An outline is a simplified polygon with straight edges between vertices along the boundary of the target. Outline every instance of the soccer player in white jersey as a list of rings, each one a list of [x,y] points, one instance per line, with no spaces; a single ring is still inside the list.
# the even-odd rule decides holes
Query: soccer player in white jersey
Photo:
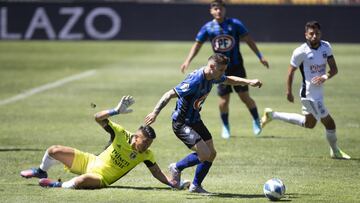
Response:
[[[322,122],[326,130],[326,137],[330,146],[330,154],[332,158],[341,159],[350,159],[351,157],[345,153],[337,146],[336,127],[335,123],[324,104],[323,93],[323,84],[328,80],[337,74],[338,71],[335,59],[329,42],[321,40],[321,32],[320,25],[317,21],[306,22],[305,29],[305,34],[306,42],[294,50],[288,71],[287,86],[287,101],[294,103],[294,97],[292,91],[293,80],[295,71],[299,68],[303,78],[300,93],[303,115],[292,113],[276,112],[269,108],[265,108],[263,117],[261,119],[263,127],[272,120],[280,120],[307,128],[314,128],[318,120]],[[330,71],[326,72],[327,63]]]

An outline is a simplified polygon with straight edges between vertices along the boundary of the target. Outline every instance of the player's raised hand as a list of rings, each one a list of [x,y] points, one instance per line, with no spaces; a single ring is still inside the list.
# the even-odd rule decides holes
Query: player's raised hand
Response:
[[[251,79],[249,85],[253,87],[259,87],[259,89],[262,85],[262,82],[261,81],[257,79],[253,79],[252,81]]]
[[[156,121],[157,114],[154,112],[152,112],[146,116],[144,120],[145,125],[150,125]]]
[[[135,101],[133,97],[129,95],[125,96],[123,96],[121,100],[115,108],[115,112],[116,111],[120,114],[125,114],[130,113],[134,110],[128,108],[130,107],[130,106],[135,103]]]

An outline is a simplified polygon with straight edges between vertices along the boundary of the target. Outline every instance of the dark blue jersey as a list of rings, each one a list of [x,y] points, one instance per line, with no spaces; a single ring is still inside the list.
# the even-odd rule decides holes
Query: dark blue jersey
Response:
[[[242,22],[237,19],[233,18],[227,18],[220,24],[215,20],[206,23],[197,34],[196,40],[203,43],[209,39],[211,43],[214,52],[223,54],[230,58],[230,62],[228,67],[230,68],[234,65],[242,64],[242,58],[240,54],[239,43],[242,36],[248,34],[248,30],[242,23]]]
[[[181,83],[177,85],[174,89],[178,97],[177,103],[174,111],[172,115],[172,119],[176,121],[183,122],[187,124],[194,123],[201,120],[199,112],[201,111],[201,107],[205,100],[211,90],[214,83],[221,83],[226,80],[226,76],[224,74],[220,80],[206,80],[204,72],[204,67],[199,69],[198,69],[188,75]]]

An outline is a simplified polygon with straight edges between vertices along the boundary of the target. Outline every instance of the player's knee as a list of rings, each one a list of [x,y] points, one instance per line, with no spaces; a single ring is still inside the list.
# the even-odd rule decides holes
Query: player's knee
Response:
[[[58,145],[54,145],[50,147],[47,149],[48,154],[52,157],[56,156],[56,154],[58,154],[61,150],[62,146]]]
[[[198,157],[201,163],[202,162],[207,161],[211,161],[210,157],[211,159],[211,154],[209,153],[204,153],[206,154],[202,154],[200,155],[199,153]]]
[[[219,104],[221,106],[228,106],[229,104],[229,100],[224,99],[220,99]]]
[[[211,159],[208,161],[213,161],[216,157],[217,153],[214,149],[213,151],[211,151],[209,159]]]

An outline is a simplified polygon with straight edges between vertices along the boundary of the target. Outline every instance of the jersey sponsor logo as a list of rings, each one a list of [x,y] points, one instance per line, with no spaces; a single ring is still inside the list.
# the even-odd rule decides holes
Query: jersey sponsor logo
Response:
[[[113,150],[111,154],[111,157],[112,163],[119,167],[120,168],[128,167],[130,164],[129,162],[122,157],[121,153],[114,149]]]
[[[317,73],[325,72],[326,66],[326,64],[322,64],[318,65],[319,64],[314,64],[310,66],[310,71],[312,74]]]
[[[195,110],[200,110],[205,100],[208,95],[207,93],[206,95],[204,95],[196,100],[195,101],[193,107]]]
[[[226,52],[230,50],[234,47],[235,43],[235,39],[232,36],[228,35],[217,35],[212,41],[212,46],[214,50],[214,51],[219,52]]]

